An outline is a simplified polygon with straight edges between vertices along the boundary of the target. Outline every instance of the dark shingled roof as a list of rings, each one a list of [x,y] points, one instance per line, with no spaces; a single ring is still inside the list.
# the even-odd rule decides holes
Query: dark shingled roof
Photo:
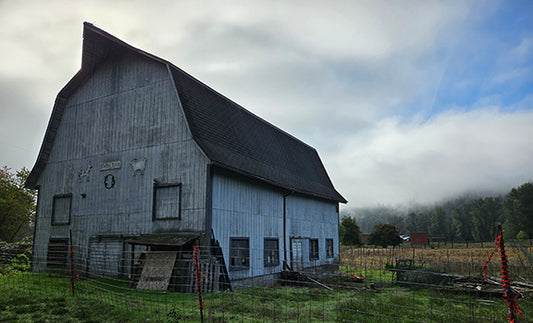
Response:
[[[335,190],[315,149],[253,114],[194,78],[169,62],[131,46],[89,23],[85,23],[82,63],[82,68],[66,86],[59,93],[38,159],[26,183],[27,187],[34,187],[36,182],[46,163],[67,98],[90,76],[98,64],[104,60],[110,51],[132,51],[167,65],[172,74],[175,86],[193,137],[213,165],[220,167],[269,183],[287,190],[339,202],[346,203],[345,199]]]

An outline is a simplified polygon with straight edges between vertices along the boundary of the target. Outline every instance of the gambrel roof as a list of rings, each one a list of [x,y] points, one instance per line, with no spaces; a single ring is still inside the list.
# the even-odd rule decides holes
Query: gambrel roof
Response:
[[[84,23],[84,37],[81,69],[58,94],[37,161],[26,183],[27,187],[35,187],[38,179],[46,164],[67,99],[90,77],[99,64],[105,60],[109,53],[124,51],[134,52],[166,65],[171,73],[176,90],[193,138],[213,165],[277,186],[292,192],[300,193],[339,202],[346,203],[345,199],[336,191],[315,149],[253,114],[209,87],[169,62],[131,46],[89,23]]]

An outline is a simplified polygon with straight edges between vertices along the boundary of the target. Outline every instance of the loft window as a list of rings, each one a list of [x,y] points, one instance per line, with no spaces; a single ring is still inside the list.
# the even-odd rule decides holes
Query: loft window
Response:
[[[319,258],[319,248],[318,239],[310,239],[309,242],[309,246],[310,250],[309,259],[312,260],[318,260]]]
[[[250,265],[249,258],[249,238],[230,238],[230,270],[242,270],[249,269]]]
[[[265,238],[264,241],[264,266],[274,266],[279,265],[279,239],[275,238]]]
[[[334,252],[333,239],[326,239],[326,258],[333,258],[334,256]]]
[[[153,220],[165,220],[180,219],[181,184],[157,184],[154,186],[153,207]]]
[[[72,194],[66,194],[62,195],[57,195],[53,197],[52,217],[51,222],[52,220],[52,225],[66,225],[70,224],[71,211],[72,199]]]

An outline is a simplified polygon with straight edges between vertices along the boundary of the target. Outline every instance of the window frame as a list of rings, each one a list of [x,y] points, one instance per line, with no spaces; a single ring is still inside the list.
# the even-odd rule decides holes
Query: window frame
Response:
[[[250,237],[230,237],[229,254],[229,269],[232,271],[242,271],[250,269]],[[235,265],[233,261],[234,258],[239,259],[245,259],[245,265]],[[246,242],[247,246],[246,248],[241,246],[234,246],[238,242]],[[240,254],[243,252],[248,253],[244,257]]]
[[[268,237],[264,239],[263,259],[264,267],[268,267],[279,266],[280,262],[279,245],[279,238],[274,238]],[[267,246],[267,242],[271,243],[272,241],[275,245],[274,248]],[[274,256],[270,258],[274,260],[275,261],[268,261],[268,257],[273,255]]]
[[[152,221],[178,220],[181,220],[181,205],[182,187],[182,183],[154,183],[153,190],[153,194],[152,217]],[[170,187],[177,187],[179,191],[178,194],[178,201],[177,205],[178,209],[177,216],[160,218],[162,217],[157,217],[157,193],[158,189],[172,188]]]
[[[311,239],[310,237],[309,242],[309,260],[311,261],[315,260],[319,260],[319,240],[317,239]],[[316,250],[314,250],[314,247],[316,247]]]
[[[51,225],[55,226],[60,225],[70,225],[71,221],[72,209],[72,195],[73,194],[70,193],[66,194],[62,194],[54,195],[53,198],[52,208],[51,221]],[[67,215],[68,220],[65,222],[60,222],[56,221],[56,216],[57,200],[60,199],[66,199],[64,198],[69,198],[68,205],[68,217]]]
[[[334,258],[334,239],[330,238],[326,238],[325,241],[326,258]],[[329,245],[328,243],[329,241]]]

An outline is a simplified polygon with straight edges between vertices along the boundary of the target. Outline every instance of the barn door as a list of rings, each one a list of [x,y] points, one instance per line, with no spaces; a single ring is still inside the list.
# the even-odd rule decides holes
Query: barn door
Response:
[[[291,241],[291,267],[295,270],[299,270],[303,269],[303,239],[296,239],[292,238]]]
[[[122,270],[123,254],[122,241],[112,240],[105,240],[101,241],[94,241],[90,244],[89,257],[89,274],[94,277],[111,277],[120,275]]]

